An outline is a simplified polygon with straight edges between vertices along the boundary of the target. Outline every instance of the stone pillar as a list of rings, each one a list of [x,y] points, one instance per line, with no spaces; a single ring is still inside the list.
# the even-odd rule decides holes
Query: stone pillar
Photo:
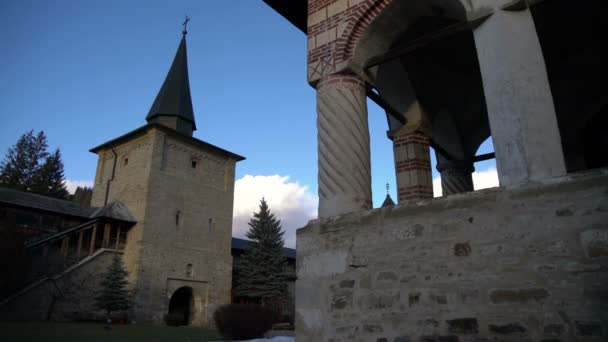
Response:
[[[443,196],[459,193],[474,191],[474,187],[473,183],[472,174],[474,171],[474,166],[472,162],[462,161],[438,161],[437,168],[441,175],[442,192]]]
[[[398,203],[404,202],[402,201],[428,199],[433,197],[432,177],[430,157],[430,139],[427,134],[420,130],[408,131],[410,130],[402,129],[392,134],[397,185]]]
[[[473,30],[481,72],[490,125],[494,144],[498,172],[501,185],[508,185],[562,175],[566,172],[556,115],[542,51],[531,13],[528,7],[518,11],[498,10]]]
[[[107,222],[104,226],[103,237],[102,244],[102,248],[107,248],[109,245],[110,239],[111,225],[108,223]]]
[[[318,173],[319,217],[328,217],[372,208],[370,146],[365,82],[359,77],[350,75],[337,74],[324,77],[317,85],[317,117],[318,139]]]

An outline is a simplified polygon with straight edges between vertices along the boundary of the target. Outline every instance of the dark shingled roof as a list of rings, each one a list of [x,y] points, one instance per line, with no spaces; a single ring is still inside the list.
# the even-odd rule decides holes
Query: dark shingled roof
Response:
[[[308,0],[263,0],[265,3],[276,11],[296,27],[300,30],[305,33],[307,32],[307,18],[308,14],[307,11]]]
[[[81,206],[77,203],[18,190],[0,187],[0,203],[31,209],[39,210],[66,215],[82,218],[105,218],[134,223],[138,222],[137,221],[126,205],[121,202],[113,202],[101,208]]]
[[[171,128],[157,123],[149,123],[123,135],[90,149],[90,152],[96,153],[102,149],[112,147],[132,138],[145,134],[149,128],[154,127],[172,135],[177,138],[211,150],[221,154],[229,156],[239,161],[244,160],[244,157],[221,148],[206,142],[193,137],[186,136]]]
[[[185,33],[184,33],[171,67],[161,88],[146,118],[148,122],[158,116],[176,116],[192,123],[194,131],[196,128],[190,90],[188,71],[186,42]]]
[[[381,207],[384,208],[384,207],[393,206],[396,204],[394,202],[388,193]]]
[[[83,207],[74,202],[54,198],[7,188],[0,187],[0,203],[12,205],[21,207],[30,208],[67,215],[84,218],[89,218],[90,216],[97,208],[89,207]]]
[[[115,201],[101,208],[96,208],[95,212],[92,213],[90,217],[93,218],[108,218],[123,221],[135,223],[138,221],[132,214],[129,209],[127,205],[119,201]]]
[[[243,251],[249,248],[249,244],[254,242],[247,240],[233,237],[232,240],[232,249],[240,250]],[[283,250],[283,255],[287,258],[291,259],[295,259],[296,257],[296,250],[291,248],[288,248],[284,247]]]

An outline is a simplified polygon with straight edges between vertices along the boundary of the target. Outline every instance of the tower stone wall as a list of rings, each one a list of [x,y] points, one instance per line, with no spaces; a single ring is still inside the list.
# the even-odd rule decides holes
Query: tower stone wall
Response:
[[[191,320],[193,325],[207,325],[215,307],[230,302],[232,259],[230,252],[235,168],[236,159],[199,143],[172,130],[150,125],[139,135],[114,146],[100,150],[92,206],[102,205],[107,192],[109,202],[117,200],[126,203],[139,222],[129,231],[124,257],[136,295],[134,313],[137,320],[160,323],[167,312],[170,299],[174,290],[182,286],[192,287],[194,304]],[[116,152],[116,167],[113,166]]]

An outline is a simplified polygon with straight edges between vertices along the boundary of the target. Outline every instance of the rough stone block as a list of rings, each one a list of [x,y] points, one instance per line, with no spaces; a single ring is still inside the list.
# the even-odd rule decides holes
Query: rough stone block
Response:
[[[394,342],[408,342],[412,341],[407,337],[401,336],[400,337],[396,337],[393,341]]]
[[[463,243],[456,243],[454,246],[454,255],[457,256],[469,256],[471,252],[471,248],[469,242],[465,242]]]
[[[523,325],[517,322],[513,323],[512,323],[501,325],[497,325],[491,324],[489,325],[489,329],[492,333],[499,334],[511,334],[524,333],[528,330]]]
[[[422,336],[420,339],[421,342],[459,342],[460,340],[458,336],[452,335],[449,335],[445,336]]]
[[[603,330],[601,322],[597,321],[575,321],[576,335],[579,336],[603,336]]]
[[[339,285],[340,288],[353,288],[355,283],[355,280],[344,280],[340,282]]]
[[[564,326],[561,324],[548,324],[543,327],[543,330],[544,334],[549,335],[553,335],[558,336],[563,334],[565,330]]]
[[[376,279],[380,282],[388,282],[392,283],[397,282],[398,279],[396,274],[393,272],[383,272],[379,273]]]
[[[587,256],[591,258],[603,257],[608,256],[608,229],[590,229],[592,230],[587,230],[581,233],[580,238],[582,244]]]
[[[336,293],[332,296],[331,307],[331,308],[335,310],[339,310],[344,309],[351,306],[352,304],[352,300],[353,296],[352,291],[341,291],[337,293]]]
[[[492,303],[496,304],[515,303],[521,303],[531,301],[533,300],[536,301],[542,300],[550,296],[546,289],[501,289],[491,291],[490,295],[490,299]]]
[[[429,294],[429,298],[432,302],[443,305],[447,304],[447,296],[443,294]]]
[[[476,318],[458,318],[460,319],[447,320],[446,322],[448,325],[448,331],[452,333],[461,334],[474,334],[479,333],[478,322]]]
[[[421,294],[418,292],[414,293],[410,293],[408,296],[408,303],[410,307],[419,303]]]
[[[363,331],[369,333],[379,333],[383,332],[383,328],[381,325],[377,324],[366,324],[364,325],[363,326]]]

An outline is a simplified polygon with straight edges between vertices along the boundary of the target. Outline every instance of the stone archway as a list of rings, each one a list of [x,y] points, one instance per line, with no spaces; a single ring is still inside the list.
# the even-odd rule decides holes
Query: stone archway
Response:
[[[177,289],[172,295],[170,299],[169,305],[168,314],[175,317],[174,322],[175,325],[190,325],[191,322],[194,315],[194,300],[193,289],[188,286],[184,286]]]

